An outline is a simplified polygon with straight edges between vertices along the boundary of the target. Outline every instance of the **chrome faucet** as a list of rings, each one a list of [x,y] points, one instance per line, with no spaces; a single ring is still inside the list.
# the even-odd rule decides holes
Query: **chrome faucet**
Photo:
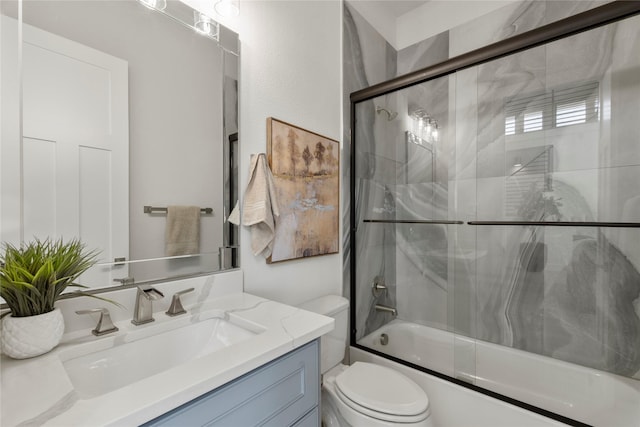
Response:
[[[156,319],[153,318],[153,312],[152,301],[161,299],[165,296],[159,291],[153,288],[145,289],[138,287],[137,292],[134,312],[134,316],[131,322],[135,325],[140,325],[152,322]]]
[[[378,304],[375,305],[375,310],[378,311],[387,312],[393,315],[393,316],[397,316],[397,310],[396,308]]]

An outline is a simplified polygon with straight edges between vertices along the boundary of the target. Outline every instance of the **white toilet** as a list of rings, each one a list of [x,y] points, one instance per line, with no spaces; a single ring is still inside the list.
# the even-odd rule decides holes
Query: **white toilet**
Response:
[[[335,329],[321,338],[321,371],[323,376],[322,397],[322,423],[324,427],[388,427],[392,426],[413,427],[433,427],[427,395],[415,382],[393,369],[369,363],[356,362],[350,366],[341,364],[347,344],[348,316],[349,302],[344,298],[333,294],[303,303],[299,308],[335,318]]]

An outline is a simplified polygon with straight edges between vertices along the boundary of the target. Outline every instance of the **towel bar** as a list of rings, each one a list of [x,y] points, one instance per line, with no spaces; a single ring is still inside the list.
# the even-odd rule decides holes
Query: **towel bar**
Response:
[[[155,213],[165,213],[169,210],[168,209],[167,207],[160,207],[144,206],[143,208],[143,212],[148,214]],[[201,208],[200,211],[205,214],[213,214],[213,208]]]

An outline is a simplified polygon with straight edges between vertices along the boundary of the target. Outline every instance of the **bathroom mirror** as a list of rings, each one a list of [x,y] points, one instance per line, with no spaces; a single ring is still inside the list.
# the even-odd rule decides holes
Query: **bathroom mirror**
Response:
[[[238,267],[238,230],[225,221],[237,198],[238,104],[238,35],[179,1],[98,0],[60,1],[0,1],[2,40],[2,107],[0,240],[15,244],[35,238],[79,238],[91,249],[98,249],[99,264],[81,278],[81,284],[96,289],[122,285],[130,276],[138,283],[207,273]],[[191,250],[168,256],[164,245],[169,205],[201,207],[199,218],[191,217],[188,227],[199,227],[199,238],[190,237]]]

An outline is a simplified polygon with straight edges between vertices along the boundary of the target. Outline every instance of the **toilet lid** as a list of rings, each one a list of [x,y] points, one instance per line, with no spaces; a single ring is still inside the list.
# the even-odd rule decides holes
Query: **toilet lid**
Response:
[[[412,416],[419,415],[428,410],[429,402],[426,393],[413,381],[396,371],[386,367],[362,362],[356,362],[335,378],[335,383],[340,392],[346,397],[362,407],[381,413],[404,416]]]

